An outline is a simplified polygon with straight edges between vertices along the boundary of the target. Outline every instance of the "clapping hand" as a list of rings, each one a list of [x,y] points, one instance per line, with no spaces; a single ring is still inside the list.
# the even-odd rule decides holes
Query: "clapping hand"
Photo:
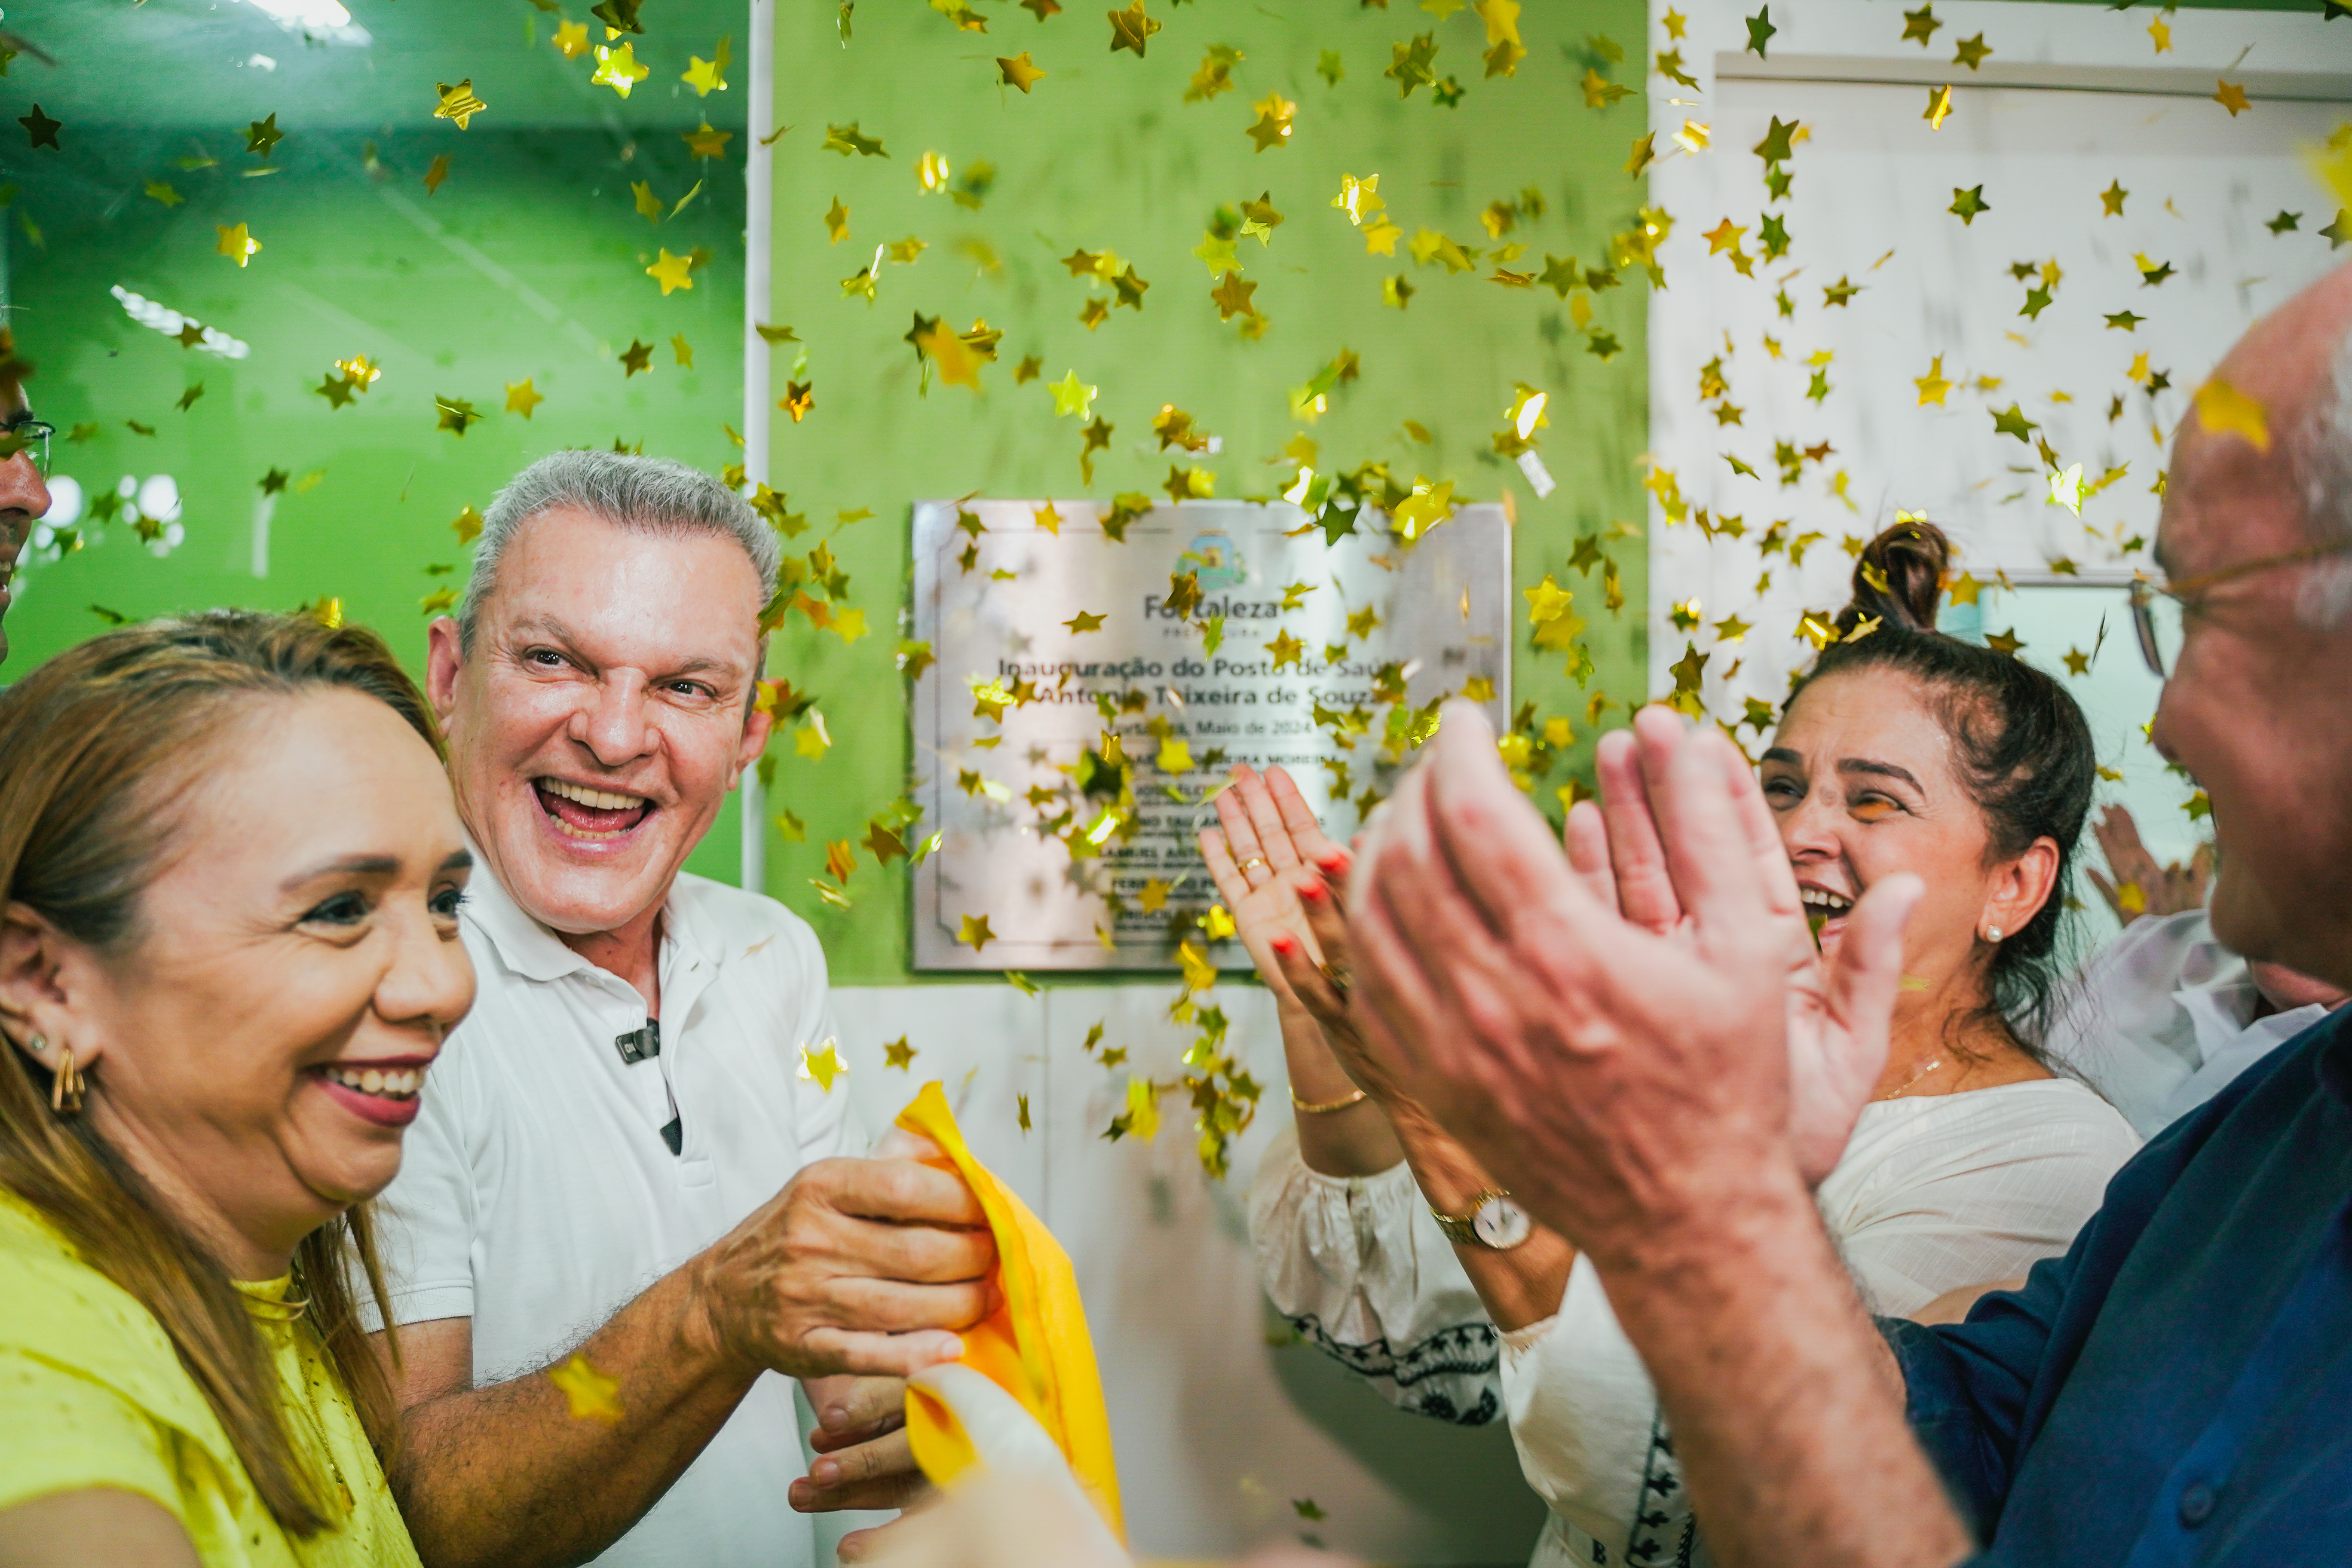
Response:
[[[2131,814],[2120,805],[2109,805],[2093,826],[2107,865],[2107,877],[2095,868],[2086,868],[2087,874],[2120,922],[2127,924],[2142,915],[2162,916],[2202,907],[2211,871],[2214,845],[2201,841],[2185,867],[2177,861],[2161,867],[2143,844]]]
[[[1834,962],[1823,971],[1813,953],[1792,876],[1751,772],[1727,742],[1658,709],[1638,715],[1633,742],[1611,742],[1602,774],[1608,801],[1571,820],[1568,858],[1498,762],[1490,728],[1474,706],[1452,704],[1426,756],[1368,831],[1348,901],[1358,964],[1355,1020],[1370,1056],[1477,1153],[1543,1221],[1592,1251],[1602,1267],[1633,1260],[1654,1229],[1700,1206],[1726,1205],[1774,1171],[1811,1183],[1832,1166],[1882,1064],[1901,969],[1901,926],[1921,889],[1912,877],[1885,878],[1856,907]]]
[[[1281,1007],[1300,1009],[1311,1018],[1348,1079],[1385,1107],[1396,1106],[1399,1093],[1379,1061],[1369,1055],[1349,1015],[1351,956],[1343,902],[1352,858],[1349,850],[1328,837],[1288,773],[1277,765],[1260,774],[1242,763],[1234,769],[1232,784],[1215,799],[1221,827],[1202,832],[1199,845],[1241,938]]]

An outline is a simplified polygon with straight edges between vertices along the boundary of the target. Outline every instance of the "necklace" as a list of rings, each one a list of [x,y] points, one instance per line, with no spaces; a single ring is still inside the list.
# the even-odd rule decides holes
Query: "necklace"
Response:
[[[1924,1078],[1941,1065],[1940,1057],[1931,1060],[1916,1071],[1895,1090],[1876,1098],[1881,1101],[1889,1100],[1901,1097]]]

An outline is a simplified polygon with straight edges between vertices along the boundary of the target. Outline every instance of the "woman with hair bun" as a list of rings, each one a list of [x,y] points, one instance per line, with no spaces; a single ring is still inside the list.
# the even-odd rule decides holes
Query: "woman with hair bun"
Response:
[[[1882,1315],[1916,1315],[1949,1291],[2013,1276],[2065,1249],[2138,1141],[2122,1116],[2083,1084],[2053,1075],[2041,1058],[2066,883],[2096,778],[2093,742],[2080,710],[2056,679],[2019,659],[1935,629],[1950,546],[1931,524],[1901,523],[1863,552],[1838,633],[1789,699],[1759,773],[1825,955],[1842,941],[1847,915],[1870,884],[1897,871],[1922,876],[1927,889],[1904,932],[1905,977],[1884,1076],[1816,1199],[1865,1300]],[[1224,900],[1278,1003],[1297,1134],[1266,1152],[1252,1191],[1251,1227],[1266,1290],[1303,1334],[1402,1407],[1468,1426],[1507,1417],[1528,1479],[1551,1509],[1537,1564],[1706,1563],[1654,1393],[1588,1263],[1563,1239],[1531,1226],[1467,1151],[1381,1076],[1349,1024],[1341,990],[1349,953],[1340,892],[1349,855],[1325,837],[1287,774],[1239,768],[1202,844]],[[1600,805],[1579,804],[1567,827],[1580,864],[1612,860],[1629,917],[1638,909],[1643,846],[1622,842]],[[1604,736],[1596,755],[1603,804],[1642,794],[1631,733]]]

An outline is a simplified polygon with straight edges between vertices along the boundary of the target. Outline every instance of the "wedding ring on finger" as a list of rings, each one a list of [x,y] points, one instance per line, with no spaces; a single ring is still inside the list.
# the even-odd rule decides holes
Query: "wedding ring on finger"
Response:
[[[1237,868],[1245,879],[1249,878],[1254,868],[1268,868],[1269,863],[1265,858],[1258,856],[1251,856],[1240,862]]]
[[[1326,982],[1343,1002],[1349,998],[1352,982],[1351,972],[1346,964],[1327,962],[1317,965]]]

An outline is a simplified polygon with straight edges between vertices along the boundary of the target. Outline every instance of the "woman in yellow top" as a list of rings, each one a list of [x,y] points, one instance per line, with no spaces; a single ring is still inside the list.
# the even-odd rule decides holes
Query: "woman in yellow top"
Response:
[[[354,1280],[380,1293],[366,1201],[392,1180],[427,1067],[474,994],[456,914],[469,864],[426,706],[377,637],[310,619],[223,613],[115,631],[56,658],[0,696],[0,1565],[105,1564],[131,1568],[415,1565],[418,1560],[384,1480],[376,1445],[394,1429],[386,1376],[357,1321]]]

